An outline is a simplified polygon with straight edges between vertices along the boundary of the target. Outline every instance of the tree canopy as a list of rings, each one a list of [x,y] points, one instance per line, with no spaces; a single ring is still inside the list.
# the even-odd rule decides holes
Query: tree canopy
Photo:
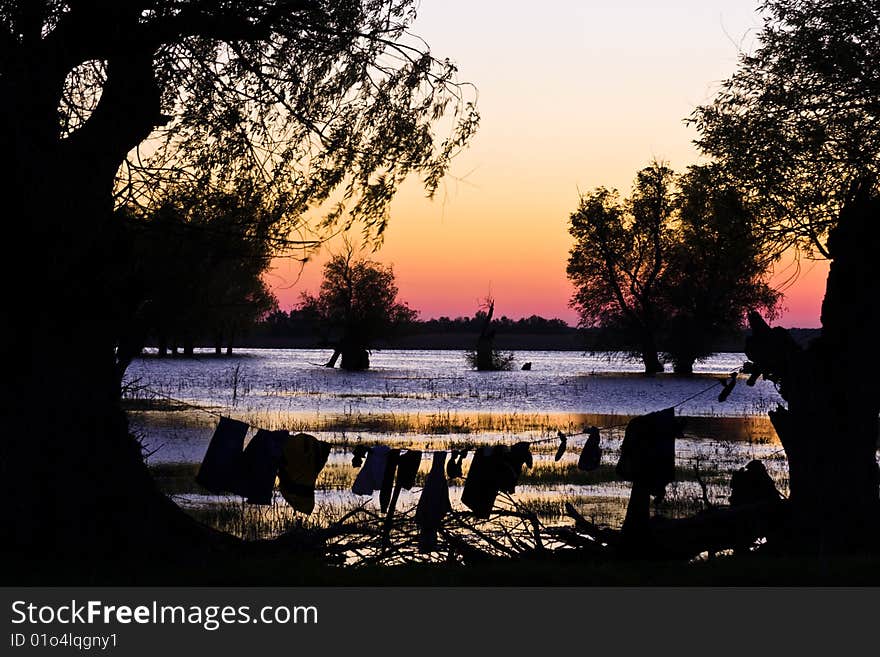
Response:
[[[661,348],[677,373],[690,373],[694,362],[711,354],[713,345],[720,339],[731,336],[743,328],[747,311],[758,310],[773,318],[782,295],[766,284],[769,262],[763,251],[763,238],[758,229],[755,209],[746,201],[744,193],[729,180],[717,166],[691,166],[677,181],[674,240],[664,272],[663,292],[666,322],[660,337]]]
[[[265,0],[250,2],[215,0],[81,0],[7,1],[0,3],[0,82],[4,90],[6,126],[40,123],[39,136],[26,129],[22,137],[42,140],[90,163],[107,185],[114,177],[117,203],[149,205],[160,201],[166,184],[184,180],[231,190],[245,180],[267,190],[289,228],[301,226],[303,214],[326,201],[321,224],[325,229],[359,221],[380,237],[387,220],[387,204],[403,179],[413,171],[421,175],[429,195],[435,191],[453,153],[467,142],[479,118],[452,62],[435,58],[424,43],[407,33],[417,5],[413,0]]]
[[[829,257],[826,240],[844,205],[852,198],[856,183],[869,178],[876,186],[880,149],[880,5],[862,0],[765,0],[760,7],[765,19],[756,51],[742,54],[737,72],[725,81],[712,103],[697,108],[690,119],[700,132],[698,147],[719,162],[762,207],[763,231],[770,249],[778,253],[794,244],[823,257]]]
[[[334,256],[325,264],[321,286],[317,295],[303,293],[299,311],[311,317],[326,340],[334,344],[335,354],[326,365],[334,366],[337,356],[342,355],[342,368],[356,370],[369,369],[367,350],[376,340],[389,337],[396,329],[415,320],[418,314],[406,304],[397,300],[398,291],[392,267],[369,260],[357,258],[351,249],[346,254]]]
[[[234,194],[187,189],[182,189],[167,195],[158,206],[144,216],[126,211],[132,235],[134,274],[144,292],[144,302],[139,317],[144,333],[156,337],[162,355],[167,346],[181,346],[190,354],[197,341],[213,344],[218,352],[224,343],[230,352],[235,338],[278,304],[262,277],[269,266],[272,252],[270,241],[274,228],[274,219],[264,205],[262,196],[242,189]]]
[[[118,208],[148,214],[160,208],[168,190],[181,187],[232,195],[247,187],[260,196],[273,225],[266,242],[274,249],[310,245],[358,223],[372,240],[382,239],[391,197],[409,174],[420,177],[428,194],[434,193],[455,152],[466,144],[478,124],[474,90],[458,82],[454,63],[433,55],[426,44],[408,32],[418,2],[409,0],[0,0],[0,144],[11,172],[0,178],[8,243],[39,251],[47,266],[32,268],[31,289],[20,286],[20,263],[9,260],[2,278],[12,309],[0,322],[6,363],[22,376],[6,392],[11,407],[23,408],[8,431],[15,438],[4,442],[3,492],[17,516],[7,524],[25,554],[53,553],[64,544],[66,558],[99,562],[108,555],[179,555],[186,535],[194,546],[215,541],[156,491],[120,405],[121,372],[138,349],[137,325],[146,297],[124,259],[136,245],[125,244]],[[73,381],[46,407],[43,393],[59,380]],[[44,418],[39,427],[26,427],[33,416]],[[32,290],[51,291],[53,304]],[[58,331],[58,316],[66,317],[65,331]]]
[[[664,370],[658,358],[657,336],[663,320],[661,308],[662,276],[671,244],[670,222],[673,204],[671,184],[674,175],[671,169],[657,162],[637,173],[632,198],[622,202],[617,191],[599,188],[581,198],[578,209],[571,215],[569,231],[576,241],[569,254],[567,272],[576,289],[571,304],[580,313],[582,327],[600,326],[613,329],[623,336],[623,342],[634,346],[634,350],[641,354],[648,375]]]
[[[647,374],[663,371],[662,360],[672,361],[676,373],[689,374],[695,361],[707,357],[718,339],[742,328],[747,310],[759,309],[772,313],[780,296],[765,283],[769,262],[761,253],[762,241],[755,225],[755,215],[741,191],[714,166],[695,166],[679,177],[668,167],[656,162],[638,173],[631,198],[621,200],[617,191],[599,188],[581,198],[578,210],[570,216],[570,231],[575,240],[566,269],[576,288],[571,304],[580,314],[582,326],[605,328],[607,347],[628,349],[642,358]]]

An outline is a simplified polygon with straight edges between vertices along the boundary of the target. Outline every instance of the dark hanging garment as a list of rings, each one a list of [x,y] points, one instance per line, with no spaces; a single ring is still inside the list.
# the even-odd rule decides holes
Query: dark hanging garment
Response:
[[[475,451],[461,497],[462,503],[470,509],[478,518],[488,519],[499,490],[499,466],[500,454],[491,447],[484,447]]]
[[[557,451],[554,456],[554,461],[560,461],[564,455],[567,448],[567,436],[560,431],[557,435],[560,442]]]
[[[458,450],[452,450],[451,455],[446,466],[447,478],[451,480],[462,476],[462,470],[460,465],[456,461],[459,454]]]
[[[529,468],[533,467],[533,458],[530,449],[530,442],[518,442],[511,447],[509,459],[516,469],[517,474],[519,474],[523,465]]]
[[[436,549],[437,532],[441,525],[444,516],[452,509],[449,498],[449,491],[444,469],[446,458],[446,451],[434,452],[431,470],[427,476],[416,510],[415,519],[420,528],[419,545],[419,551],[423,553],[430,552]]]
[[[735,386],[737,382],[737,373],[733,372],[724,384],[721,392],[718,397],[718,402],[725,402],[731,393]]]
[[[495,448],[497,456],[496,466],[498,474],[498,490],[513,494],[524,465],[531,469],[533,460],[530,450],[530,442],[518,442],[508,449],[506,446],[500,446]]]
[[[275,481],[281,462],[283,445],[289,437],[289,432],[284,430],[272,431],[260,429],[248,444],[242,455],[242,465],[240,485],[237,493],[246,498],[250,504],[267,505],[271,504]]]
[[[462,450],[452,450],[451,456],[447,464],[446,469],[448,479],[452,479],[461,478],[463,475],[463,460],[467,454],[468,450],[464,449]]]
[[[234,492],[238,486],[244,440],[249,427],[245,423],[225,417],[221,417],[212,437],[196,477],[197,483],[213,493]]]
[[[489,462],[494,475],[494,480],[493,485],[495,489],[495,495],[499,491],[510,493],[514,492],[518,474],[514,467],[511,456],[511,451],[509,447],[505,445],[498,445],[493,447]]]
[[[618,478],[647,486],[653,495],[658,496],[662,495],[666,485],[675,480],[675,438],[681,435],[683,423],[675,417],[674,408],[669,408],[664,410],[637,417],[630,421],[626,429],[620,452],[620,456],[616,469]]]
[[[363,465],[364,459],[368,453],[368,448],[364,445],[356,445],[353,450],[353,455],[351,463],[353,467],[359,468]]]
[[[396,485],[403,489],[410,490],[415,484],[416,478],[422,458],[422,452],[417,450],[408,450],[400,456],[398,460]]]
[[[385,469],[381,485],[379,498],[381,511],[384,513],[388,510],[388,506],[391,499],[394,482],[401,450],[399,449],[391,449],[387,454]]]
[[[597,428],[591,427],[588,431],[588,437],[585,443],[578,461],[578,468],[583,471],[592,471],[599,467],[601,460],[600,433]]]
[[[744,467],[733,473],[730,486],[731,490],[729,501],[731,506],[738,506],[757,503],[778,501],[781,496],[772,479],[761,461],[753,460]]]
[[[331,445],[308,434],[299,433],[285,440],[282,450],[282,461],[278,472],[280,493],[295,510],[308,514],[313,511],[315,503],[315,484],[319,474],[327,462],[331,449]]]
[[[365,462],[355,479],[352,486],[352,493],[359,495],[372,495],[374,491],[381,488],[384,477],[387,456],[390,450],[388,446],[384,445],[378,445],[371,448],[370,449]]]

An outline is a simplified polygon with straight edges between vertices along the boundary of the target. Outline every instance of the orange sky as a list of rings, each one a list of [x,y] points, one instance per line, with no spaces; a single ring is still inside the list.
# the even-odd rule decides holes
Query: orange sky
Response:
[[[600,185],[619,188],[626,195],[636,171],[655,158],[668,161],[678,171],[699,160],[692,143],[696,133],[681,122],[696,105],[710,100],[720,81],[735,70],[738,46],[749,50],[758,21],[755,2],[740,0],[682,0],[674,1],[620,0],[610,3],[546,0],[538,6],[515,3],[423,0],[413,31],[426,39],[436,55],[457,61],[461,76],[478,86],[482,125],[470,148],[458,158],[434,201],[428,201],[415,180],[405,186],[394,203],[383,249],[371,257],[394,265],[402,297],[424,317],[472,315],[481,299],[491,291],[499,314],[517,317],[535,314],[577,321],[567,303],[572,289],[565,276],[565,263],[571,242],[567,232],[568,216],[577,205],[578,193]],[[786,326],[817,326],[827,263],[803,262],[799,279],[785,290],[787,310],[779,321]],[[289,260],[276,260],[269,279],[284,309],[294,306],[302,291],[316,289],[327,248],[303,268]],[[775,280],[779,284],[790,274],[783,262]]]

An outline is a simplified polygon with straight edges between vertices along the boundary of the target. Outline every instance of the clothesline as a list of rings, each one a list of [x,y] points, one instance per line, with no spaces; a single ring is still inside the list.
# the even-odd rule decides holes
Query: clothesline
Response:
[[[617,422],[617,423],[596,427],[590,427],[582,431],[570,433],[558,431],[556,436],[525,441],[520,441],[532,445],[564,440],[570,438],[587,434],[594,430],[605,431],[626,426],[629,422]],[[221,419],[229,416],[208,407],[179,399],[153,389],[148,386],[140,386],[140,389],[153,395]],[[694,399],[722,385],[729,387],[742,370],[736,370],[731,372],[726,380],[717,380],[709,386],[666,408],[677,408]],[[252,429],[267,430],[247,422],[243,422]],[[330,441],[324,441],[339,447],[341,443],[334,443]],[[430,454],[432,450],[420,450]]]

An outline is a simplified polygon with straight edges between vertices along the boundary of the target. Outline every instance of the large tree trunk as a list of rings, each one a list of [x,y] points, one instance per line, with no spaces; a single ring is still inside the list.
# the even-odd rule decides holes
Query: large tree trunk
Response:
[[[128,267],[123,237],[112,216],[112,179],[126,150],[143,140],[154,123],[157,108],[144,98],[152,78],[127,77],[133,62],[112,60],[101,103],[88,124],[68,139],[57,139],[56,96],[51,96],[53,61],[27,61],[36,69],[0,80],[4,102],[0,114],[0,146],[14,170],[0,180],[0,191],[7,206],[5,225],[7,244],[39,253],[39,261],[27,273],[31,287],[24,289],[13,259],[4,257],[3,295],[12,302],[3,317],[4,395],[10,410],[0,446],[0,482],[3,502],[3,551],[17,551],[28,563],[48,559],[86,580],[90,568],[106,568],[110,562],[181,560],[223,539],[196,523],[158,491],[146,467],[139,443],[129,434],[126,418],[120,407],[120,382],[124,367],[131,358],[130,341],[119,339],[132,323],[140,298],[124,274]],[[141,72],[151,71],[151,58],[136,62]]]
[[[476,369],[479,371],[490,371],[494,369],[493,352],[493,337],[481,335],[478,339],[476,353]]]
[[[747,354],[761,373],[779,383],[781,396],[789,403],[770,414],[788,457],[792,519],[786,533],[787,548],[823,553],[877,548],[880,535],[880,478],[877,465],[878,415],[880,411],[880,352],[877,348],[877,332],[880,325],[880,261],[873,249],[880,245],[880,201],[861,191],[843,212],[829,242],[832,260],[822,310],[822,334],[807,349],[800,349],[783,329],[770,329],[756,314],[749,317],[754,332],[747,344]]]
[[[642,339],[641,353],[644,366],[645,374],[649,376],[664,372],[664,366],[660,361],[657,347],[653,335],[645,335]]]
[[[229,330],[229,338],[227,343],[226,352],[227,357],[233,355],[233,348],[235,336],[235,330],[233,326]]]
[[[679,376],[693,376],[693,369],[696,358],[688,356],[678,356],[673,359],[673,373]]]
[[[337,346],[333,353],[328,361],[323,366],[329,368],[334,368],[342,352]]]
[[[3,439],[2,472],[4,507],[9,516],[1,524],[10,534],[3,547],[19,550],[30,558],[48,557],[69,564],[73,573],[83,564],[145,556],[151,559],[182,559],[203,544],[208,534],[158,491],[146,467],[138,442],[129,434],[126,419],[120,407],[120,371],[117,348],[121,318],[133,311],[131,294],[118,274],[124,269],[124,254],[108,206],[109,194],[87,194],[66,168],[53,177],[42,162],[41,174],[20,189],[27,244],[37,245],[50,265],[37,268],[35,296],[15,309],[14,342],[18,356],[6,361],[17,374],[16,383],[7,394],[15,413]],[[51,304],[43,303],[43,293],[51,290]],[[14,279],[3,277],[8,290]]]
[[[340,368],[350,371],[364,371],[369,369],[369,352],[359,340],[343,338],[340,348],[341,356]]]

